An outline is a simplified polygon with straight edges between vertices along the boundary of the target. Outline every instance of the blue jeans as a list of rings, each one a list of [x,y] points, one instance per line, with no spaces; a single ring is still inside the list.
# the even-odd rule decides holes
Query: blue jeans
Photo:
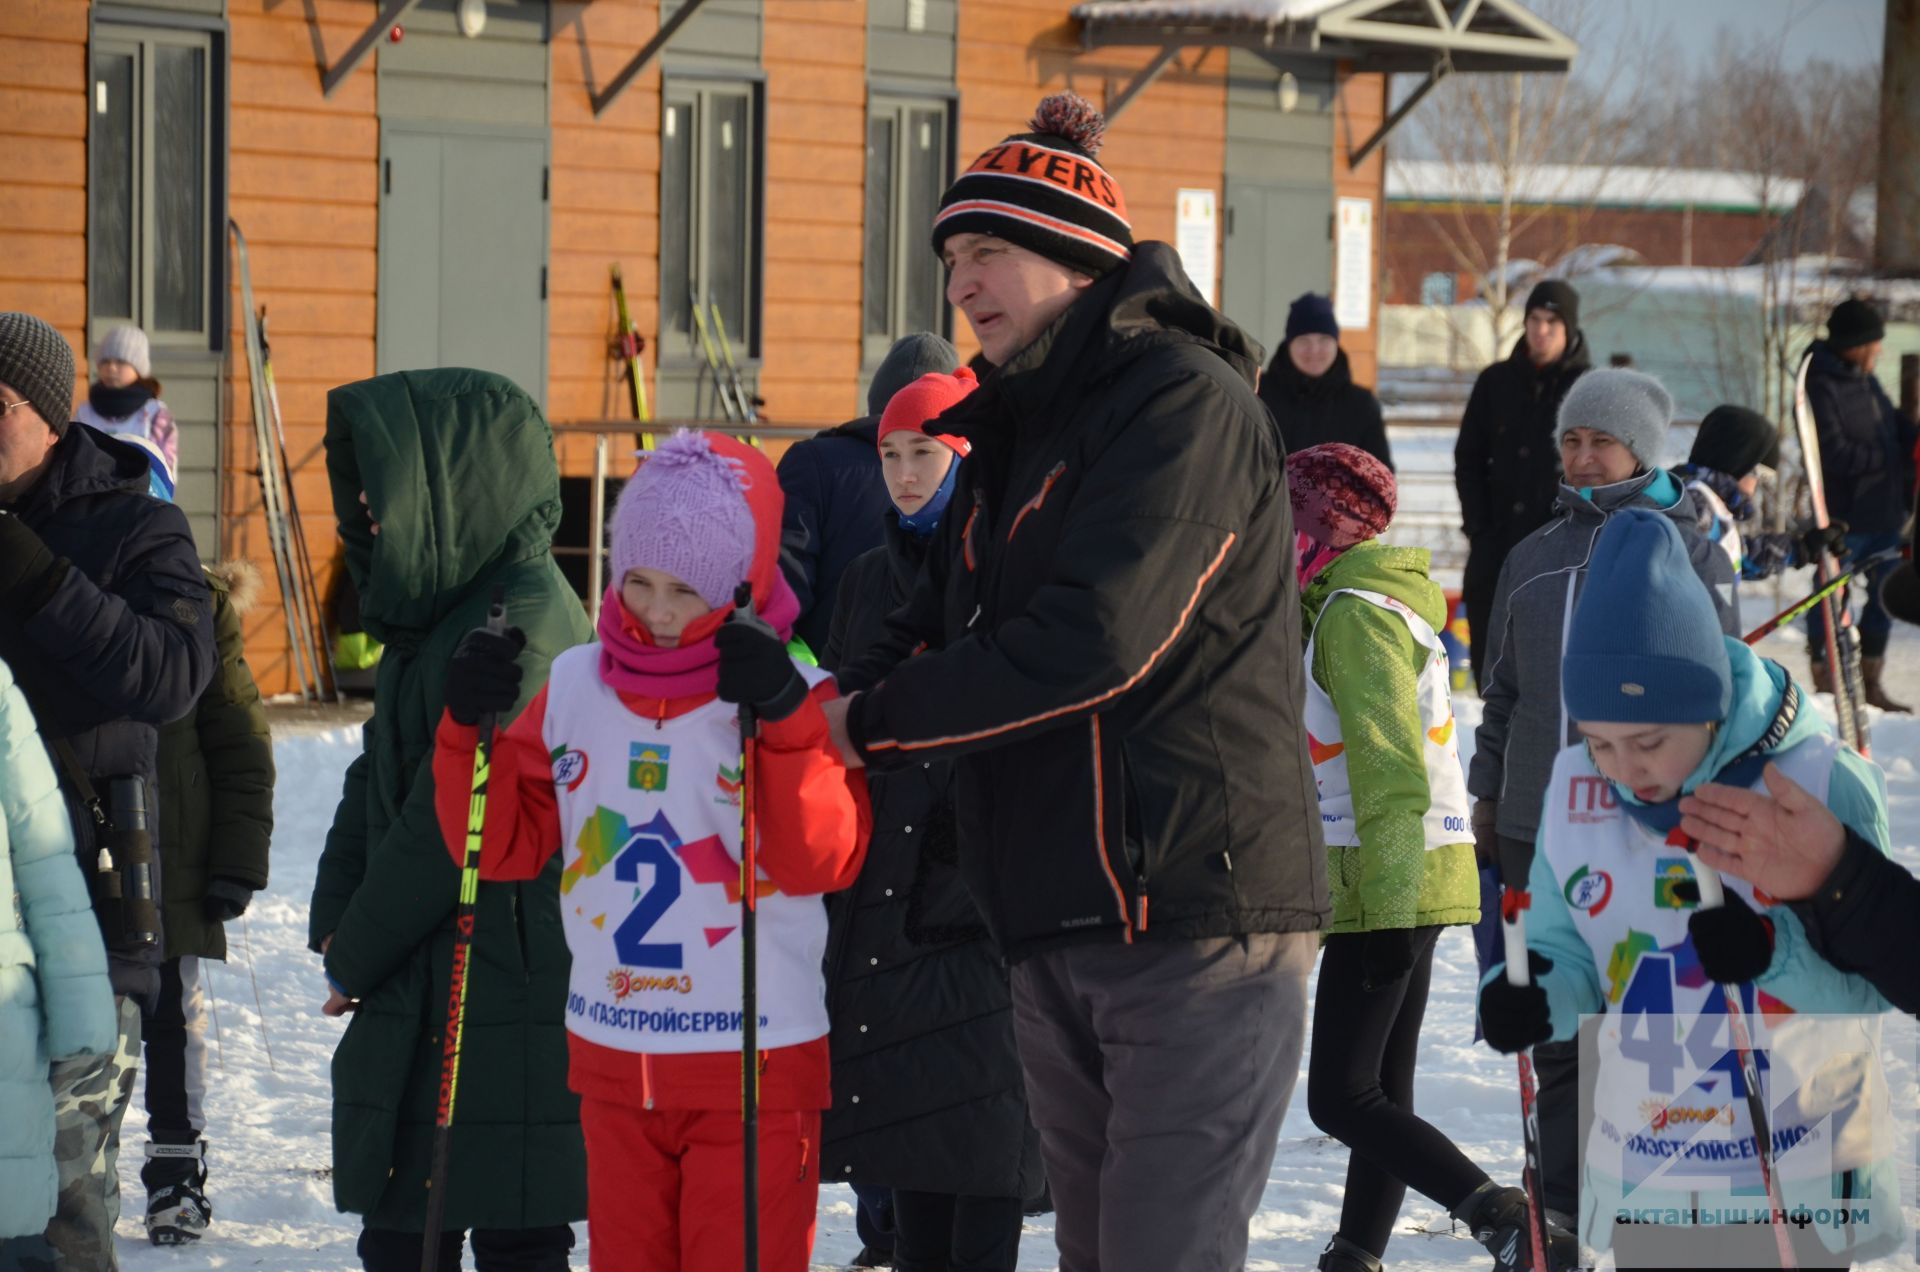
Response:
[[[1863,658],[1884,657],[1890,639],[1892,618],[1879,601],[1879,589],[1886,576],[1899,566],[1899,560],[1889,560],[1870,571],[1862,586],[1847,588],[1849,597],[1857,592],[1866,598],[1857,622],[1860,639],[1860,652]],[[1899,546],[1901,539],[1897,530],[1871,533],[1848,533],[1845,542],[1850,557],[1855,560]],[[1810,657],[1817,662],[1826,661],[1824,607],[1816,606],[1807,616]]]

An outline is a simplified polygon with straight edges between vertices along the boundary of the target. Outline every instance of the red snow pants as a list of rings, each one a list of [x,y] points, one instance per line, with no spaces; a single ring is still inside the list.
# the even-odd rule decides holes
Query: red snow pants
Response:
[[[741,1117],[737,1110],[652,1110],[582,1098],[581,1121],[587,1155],[590,1268],[595,1272],[738,1272],[745,1260]],[[820,1111],[761,1110],[759,1116],[760,1272],[806,1272],[816,1224]]]

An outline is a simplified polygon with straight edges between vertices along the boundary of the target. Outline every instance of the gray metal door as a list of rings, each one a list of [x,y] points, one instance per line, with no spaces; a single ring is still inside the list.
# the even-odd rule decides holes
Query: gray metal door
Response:
[[[449,125],[388,125],[384,128],[379,256],[378,371],[468,366],[504,374],[545,404],[547,219],[545,196],[547,145],[546,137]]]
[[[1272,352],[1283,338],[1288,305],[1306,291],[1328,293],[1332,282],[1329,186],[1250,182],[1229,178],[1226,182],[1226,200],[1222,311]]]

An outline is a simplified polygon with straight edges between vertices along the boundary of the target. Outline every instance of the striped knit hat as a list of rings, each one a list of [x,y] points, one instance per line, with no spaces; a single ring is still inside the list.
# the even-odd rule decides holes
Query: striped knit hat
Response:
[[[962,232],[997,236],[1097,278],[1130,260],[1133,244],[1124,196],[1118,182],[1096,161],[1106,120],[1092,104],[1073,93],[1060,93],[1042,99],[1030,124],[1033,131],[1010,136],[980,155],[944,194],[934,222],[931,245],[937,255],[948,237]]]

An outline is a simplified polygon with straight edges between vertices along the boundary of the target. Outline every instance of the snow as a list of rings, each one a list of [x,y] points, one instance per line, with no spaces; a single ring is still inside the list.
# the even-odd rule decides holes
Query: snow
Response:
[[[273,882],[233,934],[231,962],[209,967],[206,979],[217,1017],[209,1091],[210,1186],[216,1214],[210,1236],[189,1251],[150,1247],[141,1222],[145,1195],[138,1178],[145,1112],[136,1096],[121,1158],[120,1259],[128,1272],[199,1268],[307,1272],[356,1268],[357,1218],[334,1212],[329,1181],[329,1061],[344,1025],[319,1013],[324,994],[318,960],[305,949],[306,901],[346,765],[359,751],[359,728],[276,720],[277,790]],[[1475,969],[1467,931],[1449,930],[1436,954],[1416,1098],[1420,1110],[1498,1180],[1518,1182],[1521,1161],[1513,1062],[1471,1042]],[[1252,1270],[1311,1268],[1338,1218],[1347,1151],[1319,1134],[1306,1117],[1304,1084],[1295,1088],[1263,1203],[1252,1224]],[[1910,868],[1920,868],[1920,719],[1871,713],[1876,755],[1887,772],[1896,855]],[[1489,1257],[1428,1200],[1409,1193],[1387,1259],[1396,1272],[1487,1267]],[[815,1268],[840,1268],[857,1250],[851,1192],[835,1184],[821,1189]],[[1890,660],[1892,692],[1920,702],[1920,633],[1901,627]],[[1051,1216],[1029,1221],[1018,1266],[1025,1272],[1056,1268]],[[1799,634],[1776,634],[1761,649],[1799,672],[1805,667]],[[1892,1066],[1896,1108],[1920,1107],[1911,1063]],[[1457,707],[1467,748],[1480,711],[1477,699],[1462,693]],[[1915,1266],[1910,1252],[1869,1266],[1877,1269]],[[573,1266],[586,1267],[586,1231],[581,1224]],[[1914,1197],[1913,1161],[1905,1160],[1907,1198]]]

